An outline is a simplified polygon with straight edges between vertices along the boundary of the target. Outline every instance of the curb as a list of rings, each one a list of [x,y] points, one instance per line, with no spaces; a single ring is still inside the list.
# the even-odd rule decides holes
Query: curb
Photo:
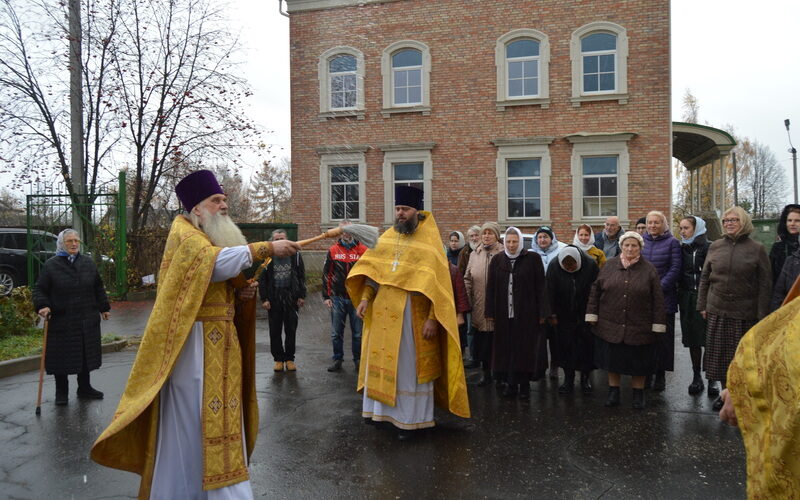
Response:
[[[31,371],[38,370],[40,366],[40,355],[35,355],[26,357],[8,360],[0,362],[0,378],[7,377]],[[127,346],[128,341],[124,339],[102,345],[102,353],[105,354],[111,352],[115,352],[120,350]]]

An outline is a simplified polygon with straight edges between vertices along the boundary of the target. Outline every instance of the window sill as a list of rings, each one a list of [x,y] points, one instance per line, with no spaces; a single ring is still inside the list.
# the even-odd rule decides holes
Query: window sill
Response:
[[[579,219],[569,221],[575,227],[584,224],[592,226],[598,226],[602,229],[606,220],[608,216],[601,216],[599,217],[586,217]],[[620,220],[620,225],[623,229],[623,233],[627,231],[631,221],[629,220]]]
[[[530,98],[528,99],[513,99],[498,101],[496,101],[496,107],[497,111],[505,111],[505,108],[509,107],[524,106],[539,106],[543,109],[549,108],[550,100],[549,98]]]
[[[526,227],[531,226],[552,226],[552,221],[539,218],[506,218],[497,221],[498,224],[502,226]]]
[[[344,118],[355,117],[359,120],[365,120],[365,110],[342,110],[340,111],[331,111],[319,113],[319,121],[322,122],[329,120],[327,119]]]
[[[626,92],[625,94],[619,93],[609,93],[607,94],[600,94],[584,95],[576,97],[572,97],[570,100],[574,107],[580,107],[581,103],[586,102],[608,101],[613,100],[617,100],[619,104],[627,104],[630,96]]]
[[[392,114],[411,113],[420,113],[424,116],[429,116],[431,111],[431,106],[410,106],[408,107],[403,107],[387,108],[381,109],[381,113],[384,118],[390,118]]]

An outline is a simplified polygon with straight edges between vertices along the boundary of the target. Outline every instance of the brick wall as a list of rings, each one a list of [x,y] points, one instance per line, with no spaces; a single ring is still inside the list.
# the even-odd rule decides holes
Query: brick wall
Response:
[[[464,231],[472,224],[497,219],[496,147],[489,142],[496,137],[552,136],[551,219],[561,240],[571,240],[573,225],[570,161],[572,146],[564,137],[575,132],[634,132],[638,135],[628,142],[631,165],[628,196],[631,222],[653,209],[669,212],[671,204],[670,137],[670,33],[668,0],[590,1],[541,0],[533,3],[510,0],[483,2],[406,0],[397,2],[296,13],[291,15],[292,211],[301,239],[320,232],[320,206],[319,157],[314,148],[331,145],[436,142],[433,151],[432,210],[443,233],[456,229]],[[593,21],[611,21],[626,28],[629,41],[627,105],[613,101],[585,102],[575,108],[571,102],[571,65],[569,47],[571,32]],[[538,106],[507,107],[505,111],[496,110],[495,43],[501,35],[518,28],[534,28],[550,36],[550,105],[546,110]],[[385,119],[381,114],[382,99],[381,54],[388,45],[399,40],[414,40],[427,44],[431,52],[430,94],[431,114],[397,114]],[[330,47],[348,45],[364,52],[366,118],[338,118],[319,121],[318,57]],[[367,223],[382,226],[384,218],[382,169],[383,152],[371,148],[367,153]]]

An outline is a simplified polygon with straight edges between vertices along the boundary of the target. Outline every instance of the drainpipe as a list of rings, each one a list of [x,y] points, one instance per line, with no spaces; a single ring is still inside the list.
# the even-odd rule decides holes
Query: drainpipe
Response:
[[[283,0],[278,0],[279,2],[279,13],[284,16],[288,18],[291,16],[286,12],[284,12],[282,8]],[[288,3],[287,6],[288,8]]]

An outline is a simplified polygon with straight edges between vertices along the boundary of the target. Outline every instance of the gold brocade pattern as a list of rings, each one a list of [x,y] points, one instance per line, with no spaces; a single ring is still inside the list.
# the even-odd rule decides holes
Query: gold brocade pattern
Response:
[[[800,499],[800,300],[794,299],[758,323],[742,338],[728,372],[728,385],[733,401],[747,454],[747,491],[749,499]]]
[[[450,273],[435,220],[429,212],[421,211],[425,218],[421,220],[416,231],[404,241],[402,253],[397,251],[397,234],[393,227],[384,232],[375,248],[367,251],[352,268],[346,282],[348,293],[355,304],[360,303],[368,278],[379,284],[378,292],[367,311],[362,334],[361,368],[359,372],[358,391],[363,390],[365,377],[369,376],[368,397],[394,407],[396,396],[397,359],[407,294],[411,293],[412,320],[417,354],[417,383],[434,382],[434,396],[437,405],[467,419],[470,414]],[[422,328],[427,318],[435,318],[440,327],[439,334],[429,341],[422,338]]]
[[[159,392],[170,374],[195,321],[201,320],[200,311],[203,304],[205,369],[203,419],[214,413],[208,405],[216,395],[219,400],[218,418],[225,418],[228,425],[203,422],[205,455],[216,454],[219,449],[231,451],[218,460],[214,457],[206,461],[204,488],[209,489],[235,484],[247,478],[242,449],[242,415],[244,419],[247,454],[252,453],[258,428],[258,415],[254,383],[255,327],[255,301],[234,304],[232,287],[246,286],[246,280],[235,278],[224,283],[209,286],[217,255],[222,248],[213,246],[207,236],[184,217],[180,216],[174,220],[167,240],[159,274],[157,297],[124,392],[112,421],[92,447],[91,458],[102,465],[136,473],[142,475],[139,497],[148,499],[154,464],[158,421]],[[226,390],[210,388],[223,387],[219,378],[211,378],[208,373],[216,372],[226,358],[209,352],[216,349],[224,353],[228,348],[227,373],[218,372],[228,386]],[[224,403],[233,397],[239,401],[232,410]]]
[[[212,411],[203,411],[202,422],[204,445],[204,489],[214,489],[228,483],[233,478],[248,478],[248,473],[243,454],[241,428],[242,416],[238,404],[233,406],[229,403],[233,399],[237,401],[241,398],[242,378],[241,352],[233,322],[233,312],[234,292],[227,282],[210,283],[204,301],[198,313],[197,320],[203,322],[204,331],[209,332],[204,343],[204,357],[205,369],[203,395],[204,407]],[[218,332],[220,336],[217,342],[212,341],[211,336],[212,332]]]

